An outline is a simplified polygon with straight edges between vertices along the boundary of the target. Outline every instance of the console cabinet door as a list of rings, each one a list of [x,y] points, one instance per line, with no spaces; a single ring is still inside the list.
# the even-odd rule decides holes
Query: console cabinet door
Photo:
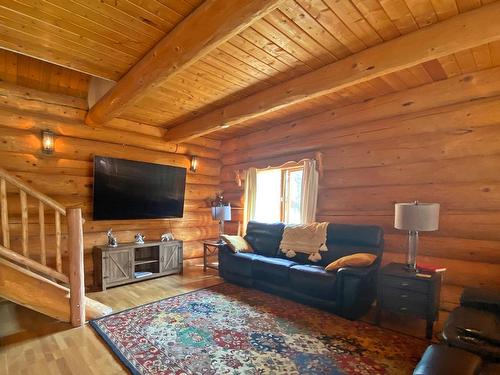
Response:
[[[125,249],[121,250],[115,250],[103,252],[104,275],[104,279],[105,284],[109,285],[129,280],[133,278],[133,249]]]
[[[178,272],[180,268],[180,265],[182,261],[182,244],[163,244],[160,248],[160,273],[167,272],[171,272],[173,271]]]

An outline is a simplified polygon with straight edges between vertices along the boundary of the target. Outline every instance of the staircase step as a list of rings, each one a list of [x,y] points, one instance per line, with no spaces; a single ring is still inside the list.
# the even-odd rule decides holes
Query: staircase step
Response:
[[[25,269],[6,260],[0,258],[0,297],[29,308],[64,322],[70,322],[70,308],[69,297],[70,293],[69,289],[33,272]],[[112,312],[112,308],[86,297],[86,315],[87,319],[93,319],[107,315]]]

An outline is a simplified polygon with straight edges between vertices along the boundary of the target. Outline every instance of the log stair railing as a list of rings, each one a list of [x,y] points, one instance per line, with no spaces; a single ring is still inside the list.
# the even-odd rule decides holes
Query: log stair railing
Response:
[[[70,321],[73,326],[82,326],[85,322],[84,268],[83,249],[83,221],[81,208],[67,208],[44,194],[37,191],[23,181],[4,170],[0,167],[0,212],[2,241],[0,247],[0,257],[15,263],[46,278],[69,286],[70,294]],[[15,201],[18,193],[19,198],[20,216],[20,244],[16,252],[13,248],[14,243],[11,233],[11,224],[9,214],[9,205],[16,206]],[[66,274],[63,270],[61,221],[66,217],[67,233],[68,270]],[[29,223],[29,201],[34,201],[38,211],[38,224]],[[37,249],[40,254],[32,254],[29,241],[38,238],[39,242]],[[50,235],[54,236],[54,249],[49,249],[46,238]],[[53,227],[49,232],[46,218],[53,214]],[[31,225],[38,226],[38,233],[32,237],[29,230]]]

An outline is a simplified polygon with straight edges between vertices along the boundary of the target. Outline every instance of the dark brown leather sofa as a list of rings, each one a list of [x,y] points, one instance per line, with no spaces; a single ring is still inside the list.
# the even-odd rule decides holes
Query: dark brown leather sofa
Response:
[[[479,374],[484,375],[500,374],[500,292],[476,288],[466,288],[462,294],[459,307],[452,311],[443,328],[442,337],[445,344],[429,346],[414,371],[413,375],[444,375],[448,374],[459,375]]]
[[[285,224],[281,223],[267,224],[252,221],[248,223],[245,238],[254,249],[254,253],[233,253],[226,244],[219,246],[219,275],[227,281],[248,287],[252,287],[293,299],[297,301],[330,311],[349,319],[354,320],[364,315],[369,310],[376,295],[376,280],[383,252],[384,242],[383,229],[377,226],[329,223],[327,231],[327,243],[328,251],[322,252],[322,259],[316,263],[309,262],[306,254],[299,254],[292,258],[287,258],[279,249]],[[372,265],[365,267],[343,267],[334,272],[326,271],[325,267],[335,259],[359,252],[363,252],[377,255],[377,259]]]

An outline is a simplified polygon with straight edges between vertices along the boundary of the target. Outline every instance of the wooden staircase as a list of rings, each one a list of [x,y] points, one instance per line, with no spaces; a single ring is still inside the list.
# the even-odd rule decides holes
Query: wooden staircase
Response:
[[[10,174],[5,170],[0,168],[0,213],[2,236],[2,245],[0,245],[0,297],[4,298],[62,321],[70,322],[74,326],[82,326],[87,318],[92,319],[111,313],[111,308],[84,296],[83,220],[80,208],[67,208],[43,194],[35,190],[23,181]],[[65,219],[67,227],[67,246],[68,262],[67,267],[63,267],[63,254],[61,222]],[[20,221],[20,232],[19,241],[11,241],[11,229]],[[30,207],[38,210],[38,223],[30,223],[28,213]],[[15,219],[9,220],[9,207],[18,208],[12,215]],[[30,236],[30,229],[34,225],[38,230],[34,236]],[[53,248],[46,242],[49,235],[53,240]],[[30,242],[36,239],[37,246],[30,246]],[[62,268],[68,269],[65,273]],[[48,227],[52,233],[48,233]],[[36,251],[31,251],[36,247]],[[17,246],[18,250],[13,249]]]

